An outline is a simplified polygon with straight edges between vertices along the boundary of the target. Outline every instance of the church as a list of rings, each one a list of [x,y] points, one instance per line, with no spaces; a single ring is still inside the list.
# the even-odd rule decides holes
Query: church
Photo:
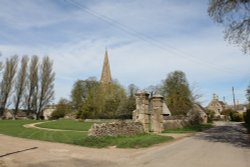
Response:
[[[108,55],[108,52],[106,48],[105,52],[103,65],[101,77],[100,82],[103,84],[108,84],[112,83],[112,80],[110,67]]]

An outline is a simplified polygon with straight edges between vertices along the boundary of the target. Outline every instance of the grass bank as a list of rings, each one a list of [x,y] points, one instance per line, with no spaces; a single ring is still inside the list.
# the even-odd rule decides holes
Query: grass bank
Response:
[[[0,120],[0,133],[6,135],[24,138],[39,140],[54,142],[64,143],[77,145],[89,147],[103,148],[104,147],[115,146],[119,148],[136,148],[147,147],[156,144],[168,141],[173,139],[172,137],[155,135],[145,134],[135,136],[127,137],[105,137],[101,138],[89,137],[87,136],[87,132],[65,131],[64,132],[60,131],[51,131],[36,129],[28,128],[24,128],[23,125],[33,123],[40,122],[33,120]],[[59,121],[54,121],[53,126],[58,126],[63,122]],[[67,123],[71,125],[76,122]],[[69,127],[63,127],[69,130]],[[85,128],[89,126],[87,124]],[[51,126],[47,127],[51,129]],[[55,124],[58,122],[59,125]]]
[[[211,124],[201,124],[199,125],[194,125],[182,128],[171,129],[165,130],[164,129],[163,133],[187,133],[200,132],[208,129],[213,127],[213,125]]]
[[[40,124],[35,125],[35,126],[45,128],[54,129],[69,130],[84,131],[88,131],[91,127],[94,124],[90,122],[86,122],[74,120],[67,120],[61,119],[63,120],[59,120],[47,122]]]

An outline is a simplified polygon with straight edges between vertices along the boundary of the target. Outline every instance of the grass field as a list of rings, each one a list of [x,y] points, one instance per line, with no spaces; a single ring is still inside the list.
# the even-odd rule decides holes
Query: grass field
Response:
[[[88,131],[91,127],[93,124],[94,123],[80,121],[66,120],[63,119],[61,120],[46,122],[41,124],[35,125],[38,127],[54,129],[60,129],[69,130],[84,131]]]
[[[50,131],[28,128],[24,128],[23,125],[33,123],[39,122],[41,121],[29,120],[0,120],[0,133],[6,135],[24,138],[40,140],[53,142],[57,142],[84,146],[91,147],[95,147],[99,148],[111,146],[116,146],[120,148],[135,148],[146,147],[150,146],[154,144],[165,142],[174,139],[171,137],[146,134],[129,137],[106,137],[100,138],[88,137],[86,132],[64,131],[66,132],[58,131]],[[72,125],[76,123],[72,121]],[[59,121],[59,124],[63,123]],[[67,124],[71,124],[69,121]],[[52,128],[49,125],[48,128]],[[51,126],[56,126],[55,124]]]
[[[200,125],[194,125],[183,128],[171,129],[169,129],[162,132],[164,133],[185,133],[200,132],[206,130],[213,127],[213,125],[211,124],[202,124]]]

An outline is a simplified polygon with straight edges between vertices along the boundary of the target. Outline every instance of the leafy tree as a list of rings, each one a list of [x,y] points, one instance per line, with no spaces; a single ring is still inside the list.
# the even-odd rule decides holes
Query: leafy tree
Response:
[[[79,80],[75,83],[71,92],[71,95],[72,103],[74,107],[75,111],[77,111],[77,117],[80,118],[84,119],[89,118],[115,118],[119,115],[118,113],[118,109],[126,98],[126,94],[124,89],[118,83],[114,82],[107,84],[103,84],[99,82],[94,78],[89,78],[86,80]]]
[[[210,0],[209,2],[208,13],[211,18],[215,21],[222,24],[226,26],[225,33],[225,39],[226,39],[231,43],[236,44],[242,47],[244,53],[250,53],[250,11],[250,1],[248,0]]]
[[[94,78],[89,78],[89,79],[82,81],[83,99],[83,101],[82,106],[78,112],[80,117],[81,118],[85,119],[86,118],[96,118],[101,110],[101,109],[103,106],[104,97],[102,96],[102,92],[100,88],[100,83]]]
[[[7,58],[5,62],[4,73],[3,71],[3,76],[0,87],[0,117],[2,116],[5,109],[12,90],[13,85],[14,81],[14,79],[17,69],[18,61],[18,57],[16,56],[12,56],[11,58]]]
[[[14,100],[15,104],[14,113],[14,119],[19,109],[20,103],[23,102],[24,92],[25,94],[26,82],[26,78],[27,80],[26,76],[27,72],[28,60],[29,60],[27,56],[23,56],[25,57],[22,57],[21,61],[21,65],[18,72],[16,81],[15,86],[15,93]]]
[[[44,56],[42,63],[40,67],[40,82],[39,86],[40,86],[38,97],[38,104],[37,115],[37,119],[41,116],[42,112],[43,111],[45,106],[49,104],[54,97],[54,86],[55,74],[53,71],[53,62],[46,56],[45,58]]]
[[[114,118],[118,117],[119,113],[118,109],[126,99],[126,94],[124,89],[118,82],[114,82],[114,81],[108,85],[107,86],[106,88],[100,88],[105,91],[103,91],[104,103],[103,103],[104,105],[101,112],[100,113],[100,117],[103,118]]]
[[[82,80],[79,80],[75,82],[73,86],[73,89],[71,91],[71,97],[73,108],[77,111],[79,111],[81,109],[83,102],[85,98],[83,89],[84,89],[83,86]]]
[[[180,71],[174,71],[169,74],[165,81],[163,81],[163,88],[162,88],[165,99],[168,106],[173,115],[179,115],[186,114],[192,107],[192,93],[189,87],[189,85],[184,72]]]
[[[118,118],[123,119],[132,119],[132,113],[136,108],[136,101],[135,96],[136,92],[140,89],[136,86],[137,85],[131,84],[128,86],[127,95],[126,99],[123,100],[118,108],[117,114],[118,112]]]

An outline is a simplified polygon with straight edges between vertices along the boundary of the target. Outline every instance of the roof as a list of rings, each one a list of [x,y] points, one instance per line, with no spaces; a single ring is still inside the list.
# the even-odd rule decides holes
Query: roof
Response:
[[[163,104],[163,114],[165,114],[168,115],[166,114],[171,115],[171,113],[165,102]]]

